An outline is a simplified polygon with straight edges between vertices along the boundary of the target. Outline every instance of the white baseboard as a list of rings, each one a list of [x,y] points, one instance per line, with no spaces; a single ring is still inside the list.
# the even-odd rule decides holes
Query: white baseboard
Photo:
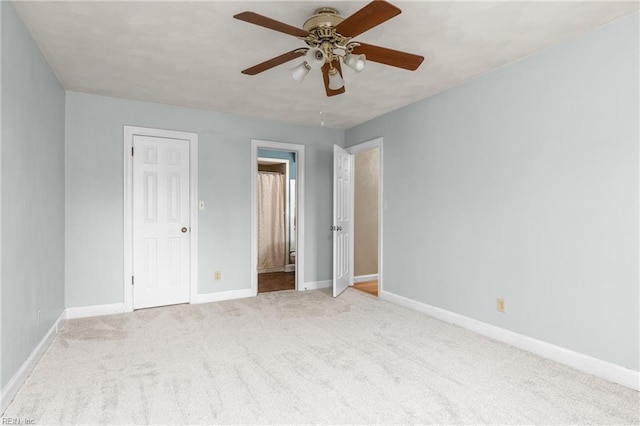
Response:
[[[497,340],[571,367],[589,374],[617,383],[635,390],[640,390],[640,372],[633,370],[539,340],[449,311],[385,291],[381,291],[380,297],[385,300],[420,312],[442,321],[456,325],[493,339]]]
[[[21,387],[46,350],[57,334],[62,328],[66,320],[66,311],[63,311],[43,338],[34,349],[26,360],[1,391],[0,400],[0,415],[2,415]]]
[[[113,304],[95,305],[90,306],[76,307],[72,307],[66,308],[66,319],[73,319],[100,316],[118,314],[125,312],[124,303],[117,303]]]
[[[258,268],[257,272],[259,273],[257,274],[263,273],[285,272],[286,265],[284,266],[275,267],[265,268]]]
[[[378,274],[368,274],[370,275],[366,275],[354,276],[353,282],[356,283],[371,281],[377,281],[378,279]]]
[[[244,289],[240,290],[234,290],[203,294],[198,294],[195,302],[192,302],[197,304],[214,302],[227,300],[244,298],[251,297],[255,296],[251,290],[252,289]]]
[[[325,281],[306,282],[304,283],[302,288],[299,290],[315,290],[324,288],[328,288],[332,287],[333,283],[332,280],[323,280]]]
[[[113,304],[97,305],[88,306],[67,308],[66,311],[66,318],[69,319],[92,317],[125,313],[124,303],[117,303]],[[204,294],[198,294],[196,300],[192,303],[196,304],[242,298],[253,296],[250,289],[245,289],[241,290],[235,290]]]

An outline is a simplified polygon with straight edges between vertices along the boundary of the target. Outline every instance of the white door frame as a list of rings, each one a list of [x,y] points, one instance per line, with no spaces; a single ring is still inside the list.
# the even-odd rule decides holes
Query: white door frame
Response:
[[[383,291],[383,213],[384,209],[383,186],[383,137],[374,139],[346,148],[347,152],[353,155],[368,150],[378,148],[379,150],[379,162],[378,185],[378,296],[379,298]],[[352,252],[350,255],[353,260],[353,254],[354,246],[352,243],[351,248]],[[354,224],[357,219],[353,216]],[[352,179],[352,186],[354,185],[354,181]]]
[[[253,139],[251,142],[251,266],[251,293],[254,297],[258,294],[257,275],[258,254],[257,215],[257,173],[258,149],[264,149],[291,152],[296,153],[296,210],[297,208],[296,227],[297,234],[296,241],[296,266],[295,270],[296,284],[296,290],[300,291],[304,289],[304,243],[305,239],[304,228],[304,173],[305,145],[268,141]]]
[[[190,159],[190,282],[190,303],[195,303],[198,292],[198,134],[192,133],[157,129],[129,126],[124,126],[124,156],[124,273],[123,278],[124,312],[133,312],[133,290],[132,286],[133,266],[133,167],[132,152],[134,135],[154,137],[185,140],[189,141]]]

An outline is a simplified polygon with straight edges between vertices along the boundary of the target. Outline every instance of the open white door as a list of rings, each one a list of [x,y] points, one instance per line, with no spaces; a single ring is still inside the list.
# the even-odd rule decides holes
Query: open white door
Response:
[[[352,176],[352,156],[345,150],[334,144],[333,209],[333,224],[331,228],[333,232],[333,297],[337,297],[341,293],[351,284],[352,276],[351,248],[352,244],[352,188],[351,184]]]

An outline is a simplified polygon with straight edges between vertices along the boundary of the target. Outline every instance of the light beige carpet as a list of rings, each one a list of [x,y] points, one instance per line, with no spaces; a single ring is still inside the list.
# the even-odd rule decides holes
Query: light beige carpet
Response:
[[[129,314],[68,321],[3,416],[7,418],[34,419],[38,424],[107,423],[113,424],[252,423],[347,423],[370,424],[376,423],[611,424],[639,423],[639,393],[419,314],[351,289],[335,300],[325,291],[263,293],[255,298],[198,305],[185,305],[144,310]]]

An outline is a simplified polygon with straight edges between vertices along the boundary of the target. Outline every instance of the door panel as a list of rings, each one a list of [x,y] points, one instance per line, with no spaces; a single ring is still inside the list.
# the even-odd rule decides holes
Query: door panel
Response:
[[[188,302],[190,293],[189,204],[189,144],[187,140],[140,136],[135,135],[133,142],[134,151],[133,164],[133,272],[134,277],[133,296],[133,305],[134,309]]]
[[[351,248],[352,240],[352,192],[351,188],[352,174],[352,158],[350,154],[339,146],[334,145],[333,222],[333,297],[336,297],[346,289],[352,282]]]

